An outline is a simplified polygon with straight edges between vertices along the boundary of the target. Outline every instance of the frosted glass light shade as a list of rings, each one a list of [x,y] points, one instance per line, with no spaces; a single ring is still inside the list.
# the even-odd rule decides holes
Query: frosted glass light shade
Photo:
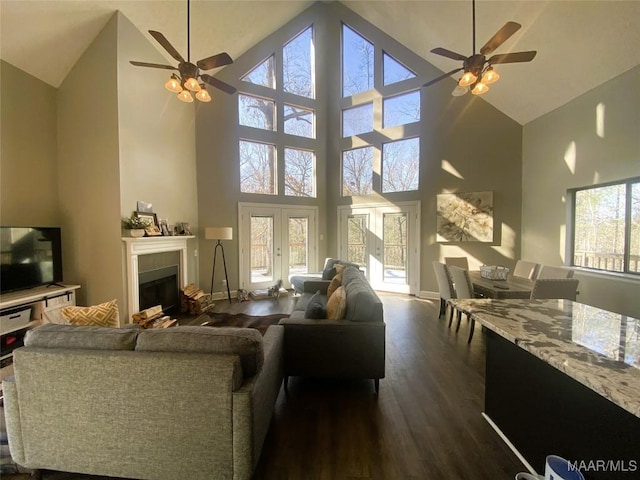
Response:
[[[493,83],[499,80],[500,76],[492,67],[489,67],[485,72],[482,77],[481,82],[486,85]]]
[[[452,96],[462,96],[466,94],[469,90],[469,87],[462,87],[459,85],[457,85],[452,92]]]
[[[472,90],[471,93],[474,95],[481,95],[485,93],[489,90],[489,87],[484,84],[485,83],[479,82],[478,82]]]
[[[172,76],[167,82],[165,85],[165,88],[170,91],[175,93],[179,93],[183,90],[178,79],[174,76]]]
[[[177,95],[179,100],[186,103],[191,103],[193,102],[193,98],[188,90],[183,90]]]
[[[205,239],[210,240],[233,240],[233,231],[232,227],[205,227]]]
[[[461,87],[465,87],[470,85],[474,83],[477,79],[476,75],[469,71],[468,71],[463,74],[458,84]]]
[[[201,85],[201,90],[196,93],[195,96],[199,101],[204,102],[210,102],[211,98],[207,91],[204,87],[205,86]]]
[[[190,90],[196,92],[200,91],[201,88],[198,82],[195,78],[188,78],[185,82],[185,87]]]

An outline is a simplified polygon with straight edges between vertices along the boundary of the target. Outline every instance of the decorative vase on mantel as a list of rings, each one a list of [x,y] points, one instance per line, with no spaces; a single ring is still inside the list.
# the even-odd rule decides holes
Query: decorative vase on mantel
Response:
[[[134,238],[139,238],[144,237],[145,233],[145,230],[141,228],[137,229],[130,229],[129,232],[130,232],[130,236]]]

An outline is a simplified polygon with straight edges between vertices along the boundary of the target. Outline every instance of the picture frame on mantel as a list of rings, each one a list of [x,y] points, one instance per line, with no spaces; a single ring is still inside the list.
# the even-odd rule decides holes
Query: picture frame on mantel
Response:
[[[136,211],[136,216],[151,223],[149,226],[145,228],[146,236],[158,236],[163,235],[159,227],[156,213]]]

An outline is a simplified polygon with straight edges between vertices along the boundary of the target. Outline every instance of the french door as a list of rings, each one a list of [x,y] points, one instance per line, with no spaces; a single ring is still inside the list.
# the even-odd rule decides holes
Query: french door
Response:
[[[361,266],[374,289],[393,292],[415,294],[419,294],[420,262],[419,235],[420,229],[420,202],[400,202],[396,204],[357,206],[342,206],[338,208],[339,228],[339,257]]]
[[[292,207],[280,205],[272,205],[245,203],[239,203],[240,271],[240,287],[248,290],[263,289],[274,285],[278,280],[282,280],[284,288],[290,288],[289,275],[304,274],[316,269],[316,237],[317,207]]]

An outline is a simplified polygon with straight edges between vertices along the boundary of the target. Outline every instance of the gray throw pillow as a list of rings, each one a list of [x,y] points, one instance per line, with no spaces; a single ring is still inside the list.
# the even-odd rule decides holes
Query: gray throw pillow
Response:
[[[322,295],[319,289],[310,299],[306,307],[305,314],[305,318],[310,319],[326,319],[326,309],[327,299],[325,295]]]

